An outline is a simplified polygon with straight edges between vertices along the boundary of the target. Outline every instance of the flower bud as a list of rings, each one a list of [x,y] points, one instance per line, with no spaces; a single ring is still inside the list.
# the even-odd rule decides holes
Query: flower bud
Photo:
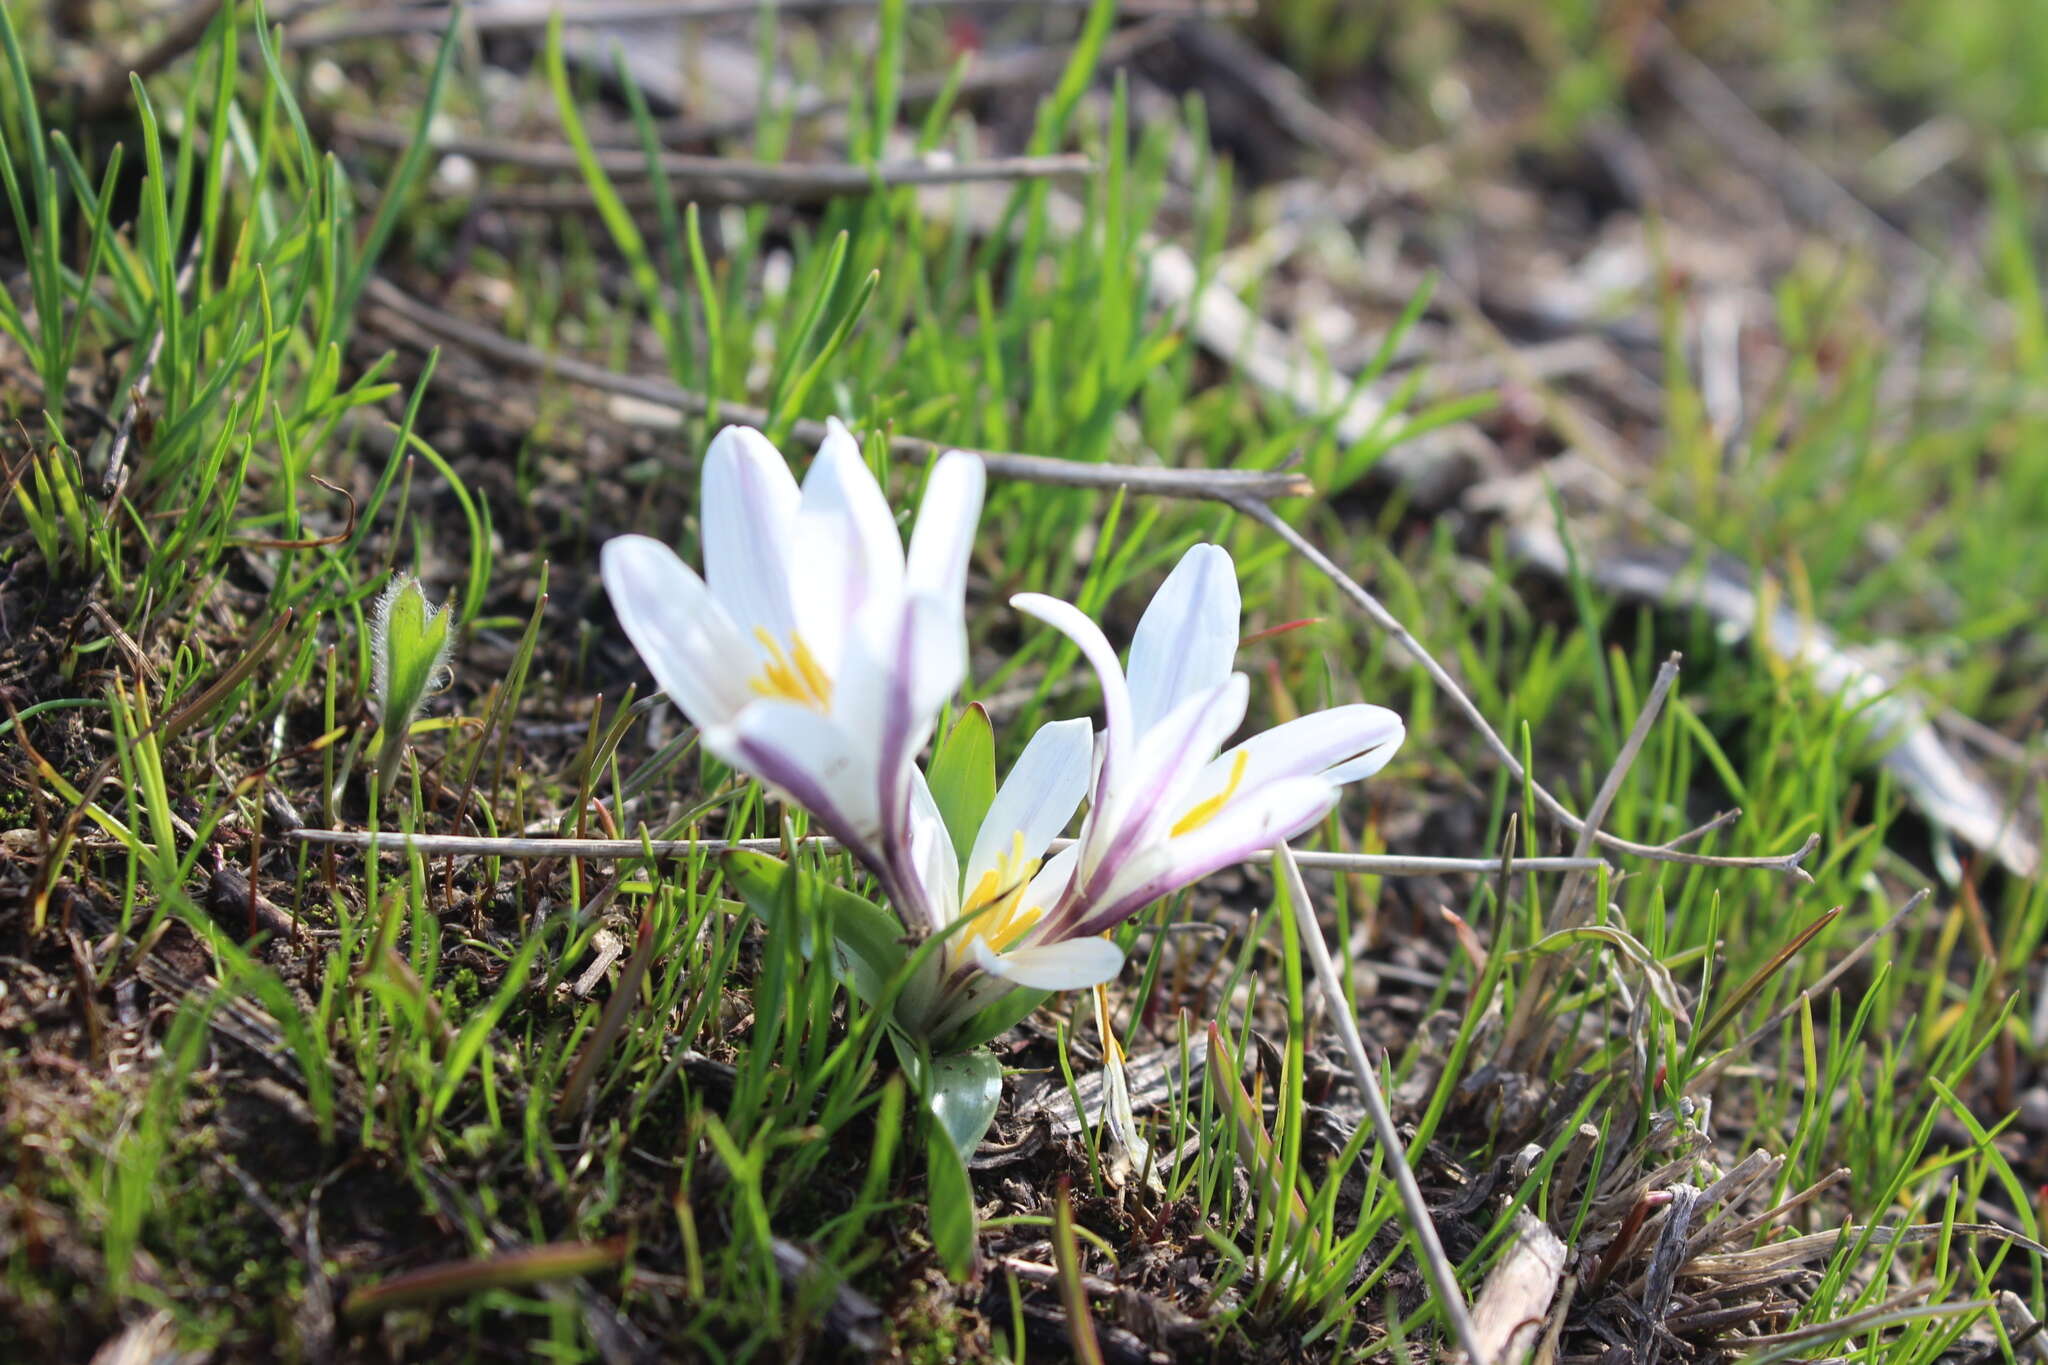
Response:
[[[373,700],[384,731],[377,766],[380,778],[389,783],[403,750],[406,735],[426,696],[447,686],[452,676],[448,666],[452,645],[452,602],[436,608],[427,599],[418,580],[408,575],[396,575],[372,608]]]

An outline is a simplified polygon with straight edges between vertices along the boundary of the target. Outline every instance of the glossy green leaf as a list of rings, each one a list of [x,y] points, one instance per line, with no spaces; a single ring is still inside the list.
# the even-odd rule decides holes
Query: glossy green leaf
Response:
[[[752,912],[773,929],[783,922],[789,878],[796,877],[795,891],[822,904],[832,926],[834,970],[859,999],[874,1005],[907,958],[900,922],[885,909],[807,873],[798,872],[786,862],[752,851],[735,851],[725,855],[728,880]],[[814,945],[806,940],[799,945],[806,958],[814,956]]]
[[[936,1128],[927,1138],[928,1204],[933,1245],[949,1277],[957,1282],[965,1280],[972,1270],[975,1249],[976,1219],[971,1180],[966,1165],[950,1141]]]
[[[1001,1098],[1002,1065],[991,1053],[979,1049],[940,1056],[932,1060],[924,1100],[940,1131],[945,1134],[963,1160],[970,1157],[991,1125]]]
[[[960,862],[964,866],[981,825],[994,798],[996,786],[994,740],[991,722],[985,709],[978,702],[966,707],[937,747],[928,775],[930,790],[948,829]]]
[[[1052,992],[1030,989],[1016,989],[1001,997],[972,1016],[942,1042],[946,1050],[960,1050],[975,1047],[1003,1034],[1034,1011],[1051,996]]]

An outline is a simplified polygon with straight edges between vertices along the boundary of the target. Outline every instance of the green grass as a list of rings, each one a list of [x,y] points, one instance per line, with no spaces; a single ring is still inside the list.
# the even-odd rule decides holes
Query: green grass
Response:
[[[1139,116],[1130,86],[1094,74],[1108,11],[1061,29],[1075,54],[1015,140],[1096,159],[1070,230],[1043,183],[999,190],[1001,233],[974,233],[943,197],[892,189],[798,211],[693,204],[658,174],[644,210],[584,160],[595,214],[503,215],[469,233],[422,147],[384,162],[318,140],[335,111],[475,121],[494,106],[464,49],[348,48],[342,93],[315,100],[308,64],[237,3],[108,128],[31,93],[65,40],[8,10],[0,248],[0,395],[8,407],[6,817],[19,834],[0,873],[0,1354],[76,1358],[159,1309],[181,1346],[223,1354],[598,1359],[643,1339],[667,1355],[771,1359],[848,1350],[848,1291],[881,1307],[867,1331],[913,1360],[1057,1354],[1085,1273],[1123,1280],[1186,1318],[1161,1349],[1360,1358],[1446,1342],[1444,1316],[1422,1294],[1384,1153],[1355,1114],[1288,916],[1261,874],[1196,890],[1149,912],[1111,1002],[1127,1053],[1164,1056],[1178,1083],[1145,1121],[1162,1188],[1117,1181],[1098,1133],[930,1189],[919,1119],[881,1019],[808,960],[818,906],[762,930],[716,857],[549,863],[340,854],[286,841],[279,802],[313,827],[710,838],[803,834],[803,820],[707,758],[645,690],[591,571],[603,537],[641,529],[696,553],[695,464],[717,417],[650,434],[581,392],[398,344],[364,315],[376,274],[517,338],[767,409],[772,435],[817,416],[969,447],[1213,469],[1297,462],[1318,490],[1279,509],[1383,597],[1574,810],[1588,806],[1670,649],[1687,663],[1605,826],[1656,844],[1740,804],[1701,852],[1782,852],[1819,833],[1810,885],[1770,872],[1630,861],[1595,883],[1591,930],[1548,935],[1557,879],[1314,882],[1342,966],[1371,927],[1359,1001],[1463,1284],[1476,1293],[1528,1208],[1575,1250],[1574,1350],[1619,1317],[1658,1230],[1599,1273],[1647,1178],[1706,1186],[1754,1149],[1783,1160],[1739,1204],[1754,1215],[1848,1167],[1786,1226],[1829,1234],[1766,1330],[1855,1321],[1911,1284],[1941,1313],[1760,1349],[1915,1365],[1996,1337],[1976,1303],[2006,1288],[2047,1312],[2039,1261],[1981,1224],[2036,1239],[2040,1166],[2007,1117],[2043,1060],[2030,1023],[2048,892],[1975,862],[1950,886],[1852,714],[1797,673],[1721,643],[1711,623],[1520,578],[1497,530],[1439,520],[1371,476],[1402,427],[1345,447],[1323,415],[1289,411],[1144,303],[1145,237],[1184,243],[1206,275],[1262,208],[1214,150],[1202,103]],[[1785,577],[1801,607],[1851,640],[1900,643],[1915,686],[1981,722],[2027,735],[2039,714],[2048,486],[2036,381],[2048,362],[2035,260],[2041,188],[2024,160],[1987,158],[1980,182],[1992,225],[1981,282],[1944,285],[1915,375],[1969,379],[1899,391],[1866,311],[1884,284],[1870,269],[1795,269],[1777,284],[1781,371],[1731,447],[1710,434],[1675,333],[1647,494],[1701,536]],[[1404,713],[1408,747],[1314,836],[1318,848],[1536,855],[1564,842],[1423,675],[1260,527],[1217,505],[997,482],[973,563],[970,698],[993,703],[1003,762],[1035,725],[1093,704],[1071,649],[1002,605],[1026,588],[1071,597],[1122,633],[1182,549],[1212,538],[1240,564],[1248,633],[1306,620],[1243,651],[1259,719],[1364,698]],[[454,675],[373,797],[371,605],[397,571],[456,601]],[[875,161],[901,137],[970,158],[980,131],[959,101],[903,107],[902,74],[945,64],[944,17],[886,5],[844,152]],[[1313,45],[1330,5],[1273,6],[1258,30],[1313,79],[1461,57],[1471,13],[1421,4]],[[548,136],[650,147],[655,116],[546,41],[521,94]],[[1059,1000],[999,1042],[1015,1083],[1076,1084],[1101,1057],[1086,1000]],[[1529,40],[1530,61],[1573,76],[1547,129],[1615,105],[1610,34],[1568,15]],[[1929,883],[1936,894],[1833,992],[1801,995]],[[1886,88],[1918,90],[1996,55],[1966,30]],[[760,36],[820,79],[841,65],[794,26]],[[119,489],[101,487],[123,408],[150,378]],[[923,475],[871,436],[868,454],[904,506]],[[771,160],[811,135],[770,114],[751,150]],[[2030,115],[2000,86],[1980,116],[1995,133]],[[865,889],[847,858],[804,852],[823,880]],[[250,869],[281,930],[219,869]],[[460,1262],[419,1296],[401,1274]],[[1788,1233],[1774,1225],[1716,1250],[1743,1253]],[[1485,945],[1475,962],[1438,907]],[[1504,1054],[1507,1019],[1535,1043]]]

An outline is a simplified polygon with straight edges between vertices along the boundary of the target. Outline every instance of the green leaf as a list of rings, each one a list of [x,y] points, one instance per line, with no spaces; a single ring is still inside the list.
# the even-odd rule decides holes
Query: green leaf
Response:
[[[834,940],[833,960],[836,973],[860,999],[871,1005],[878,1002],[907,959],[901,923],[885,909],[808,873],[799,872],[788,863],[753,851],[736,851],[726,854],[727,878],[751,911],[773,930],[782,924],[786,885],[794,877],[794,890],[820,904],[828,915]],[[805,940],[798,946],[806,957],[814,957],[814,945]]]
[[[1208,1025],[1209,1048],[1207,1052],[1208,1078],[1236,1132],[1238,1153],[1251,1175],[1261,1183],[1263,1196],[1284,1208],[1294,1230],[1307,1232],[1311,1245],[1319,1247],[1320,1240],[1312,1230],[1308,1208],[1296,1185],[1296,1172],[1282,1161],[1280,1152],[1266,1131],[1259,1101],[1247,1091],[1240,1080],[1241,1066],[1213,1019]]]
[[[950,1278],[957,1282],[965,1280],[973,1267],[976,1232],[976,1219],[971,1181],[967,1168],[951,1142],[936,1129],[927,1137],[928,1205],[934,1247]]]
[[[936,749],[928,776],[929,787],[953,842],[960,863],[964,866],[996,791],[993,729],[986,710],[977,702],[964,710]]]
[[[1034,1011],[1054,993],[1046,991],[1029,989],[1018,989],[1010,992],[973,1015],[943,1042],[948,1049],[964,1049],[974,1047],[1006,1032]]]
[[[435,676],[445,664],[450,650],[448,605],[432,609],[418,581],[409,577],[395,577],[373,608],[373,649],[375,658],[377,699],[387,728],[404,729],[428,693],[434,689]]]
[[[963,1161],[972,1156],[992,1122],[1001,1098],[1002,1065],[991,1053],[980,1049],[938,1056],[931,1062],[928,1087],[924,1095],[926,1107]]]
[[[353,318],[355,308],[408,199],[411,188],[419,178],[433,152],[430,130],[436,117],[464,25],[451,23],[443,34],[409,142],[394,172],[380,186],[378,209],[364,236],[335,308],[327,317],[328,332],[321,340],[330,343],[341,339],[337,329],[346,326]]]

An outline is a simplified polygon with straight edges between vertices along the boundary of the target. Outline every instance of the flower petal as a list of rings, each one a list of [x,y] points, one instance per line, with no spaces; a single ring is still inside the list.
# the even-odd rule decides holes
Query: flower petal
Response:
[[[1010,598],[1011,606],[1050,625],[1073,640],[1096,672],[1103,692],[1105,749],[1095,780],[1096,793],[1113,790],[1118,771],[1126,765],[1135,739],[1131,725],[1131,700],[1128,685],[1114,650],[1095,622],[1072,604],[1039,593],[1022,593]]]
[[[828,718],[798,703],[768,699],[754,701],[729,725],[704,732],[704,743],[713,753],[811,811],[823,827],[877,872],[887,874],[882,849],[874,767],[848,734]]]
[[[949,833],[923,774],[912,768],[909,775],[909,856],[915,884],[898,889],[896,894],[913,902],[899,907],[907,922],[920,924],[928,934],[940,932],[958,916],[960,881],[958,861]]]
[[[1177,807],[1198,794],[1197,781],[1224,742],[1241,724],[1248,704],[1249,680],[1243,673],[1229,674],[1217,685],[1183,699],[1140,743],[1124,785],[1169,808]]]
[[[905,562],[902,542],[885,496],[848,429],[835,418],[828,420],[828,433],[804,478],[793,549],[803,569],[794,605],[802,634],[828,672],[834,671],[844,632],[868,600],[892,600],[901,594]]]
[[[1093,901],[1120,876],[1121,865],[1169,838],[1169,829],[1198,798],[1196,782],[1217,749],[1242,720],[1247,703],[1249,680],[1242,674],[1232,674],[1220,685],[1186,699],[1142,738],[1127,769],[1114,788],[1101,789],[1086,832],[1078,890]],[[1078,906],[1061,905],[1056,918],[1062,934],[1069,931]],[[1227,778],[1216,782],[1220,792]]]
[[[1379,772],[1396,754],[1405,738],[1405,725],[1378,746],[1361,753],[1352,759],[1325,770],[1322,775],[1328,780],[1341,785],[1369,777]]]
[[[907,592],[932,596],[959,611],[963,600],[967,565],[984,498],[986,472],[979,457],[953,450],[940,457],[931,470],[910,542],[905,582]]]
[[[784,459],[766,437],[752,428],[728,426],[716,436],[704,460],[700,517],[706,582],[745,632],[766,627],[785,647],[795,629],[788,558],[801,495]]]
[[[1124,954],[1113,942],[1099,936],[1020,948],[1008,954],[997,955],[978,937],[971,945],[976,965],[986,973],[1025,988],[1053,991],[1083,989],[1112,979],[1121,970]]]
[[[853,625],[832,699],[832,718],[865,760],[870,773],[885,847],[896,851],[906,847],[908,784],[916,755],[929,739],[939,710],[957,690],[966,672],[964,626],[957,609],[920,595],[897,603],[874,602]]]
[[[1234,564],[1226,549],[1212,544],[1197,544],[1187,551],[1150,602],[1131,640],[1128,672],[1134,723],[1141,734],[1160,721],[1187,697],[1216,687],[1230,675],[1239,637],[1241,604]]]
[[[1022,903],[1025,907],[1044,909],[1055,905],[1071,881],[1081,850],[1077,843],[1060,850],[1045,861],[1028,886]],[[1041,937],[1041,933],[1026,936],[1025,943],[1030,943]],[[1045,922],[1042,918],[1039,927],[1043,929]]]
[[[1406,733],[1400,716],[1387,708],[1365,704],[1351,704],[1305,715],[1254,736],[1220,755],[1210,766],[1214,773],[1227,775],[1241,753],[1247,759],[1239,789],[1248,791],[1290,777],[1319,774],[1336,785],[1367,776],[1383,767],[1399,747]]]
[[[1189,833],[1151,848],[1121,868],[1106,892],[1065,932],[1077,936],[1112,929],[1156,900],[1193,883],[1215,871],[1301,833],[1328,812],[1337,799],[1338,789],[1322,777],[1299,777],[1272,783],[1255,793],[1227,804],[1215,817]]]
[[[647,536],[629,535],[608,540],[601,552],[601,574],[620,624],[661,687],[696,727],[707,729],[728,723],[753,698],[733,660],[752,658],[754,648],[700,578],[666,545]]]
[[[913,718],[911,751],[922,749],[940,710],[959,689],[967,673],[965,625],[959,603],[921,594],[909,597],[902,606],[902,626],[896,640],[893,665],[909,683],[907,697]]]
[[[972,885],[1008,853],[1020,834],[1024,858],[1040,858],[1049,842],[1068,824],[1088,786],[1091,768],[1092,725],[1083,718],[1045,724],[1034,734],[997,791],[973,845],[965,873],[965,884]]]

